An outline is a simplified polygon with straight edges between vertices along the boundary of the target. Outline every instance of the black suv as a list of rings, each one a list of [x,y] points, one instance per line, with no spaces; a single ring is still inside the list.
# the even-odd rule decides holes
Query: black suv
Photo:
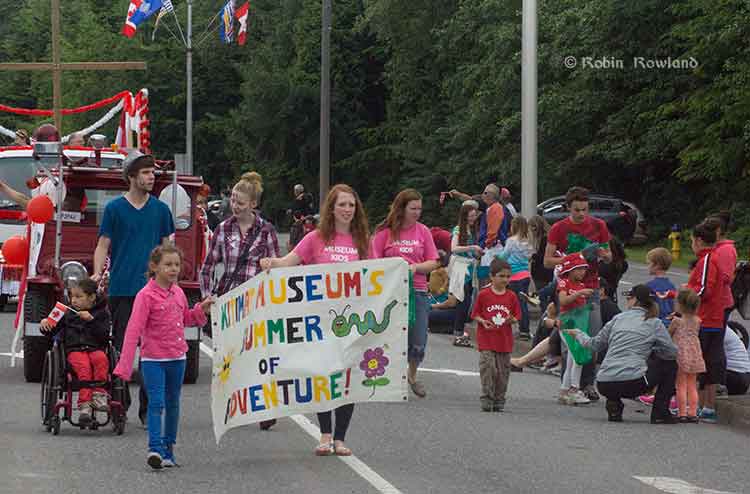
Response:
[[[590,194],[589,199],[590,215],[605,221],[611,233],[626,243],[642,243],[647,239],[646,232],[647,223],[641,213],[635,205],[612,196],[596,194]],[[542,215],[550,225],[570,215],[565,204],[565,196],[557,196],[540,203],[537,207],[537,214]]]

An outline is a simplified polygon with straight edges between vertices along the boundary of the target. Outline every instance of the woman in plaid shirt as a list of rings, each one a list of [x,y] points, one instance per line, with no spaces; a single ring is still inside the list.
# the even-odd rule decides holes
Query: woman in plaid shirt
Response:
[[[261,176],[254,171],[242,175],[238,183],[233,187],[230,202],[232,216],[218,225],[212,238],[210,247],[200,273],[200,286],[204,297],[215,294],[220,296],[250,279],[261,271],[260,259],[270,257],[278,257],[280,253],[275,229],[271,223],[263,219],[255,212],[263,193]],[[217,282],[214,278],[214,271],[217,264],[224,264],[224,273]],[[266,430],[275,424],[276,420],[260,422],[261,429]]]

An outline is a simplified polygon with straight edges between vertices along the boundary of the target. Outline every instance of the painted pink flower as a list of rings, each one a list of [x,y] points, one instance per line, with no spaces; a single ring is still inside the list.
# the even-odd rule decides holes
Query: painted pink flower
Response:
[[[381,376],[385,374],[385,369],[389,364],[389,359],[384,354],[384,350],[379,347],[372,349],[367,349],[364,353],[363,359],[360,363],[359,367],[365,374],[366,378],[373,378],[377,376]]]

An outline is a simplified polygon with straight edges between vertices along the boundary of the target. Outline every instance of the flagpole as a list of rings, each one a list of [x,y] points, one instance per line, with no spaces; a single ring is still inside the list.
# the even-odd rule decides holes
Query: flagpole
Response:
[[[320,121],[319,185],[320,203],[322,205],[327,195],[330,184],[330,100],[331,96],[330,89],[330,42],[332,19],[332,0],[322,0],[321,57],[321,82],[320,86],[321,96]]]
[[[186,173],[192,175],[193,173],[193,112],[192,99],[193,95],[192,78],[192,0],[187,0],[187,26],[186,49],[186,76],[187,82],[186,123]]]

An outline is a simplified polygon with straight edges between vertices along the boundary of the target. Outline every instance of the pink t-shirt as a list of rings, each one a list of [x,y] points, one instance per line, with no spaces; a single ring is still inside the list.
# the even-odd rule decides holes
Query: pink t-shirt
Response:
[[[407,261],[410,265],[424,262],[430,260],[438,260],[439,256],[431,234],[428,228],[419,222],[414,225],[400,231],[398,239],[394,241],[390,237],[390,230],[382,229],[374,235],[371,245],[372,258],[400,257]],[[427,276],[422,273],[415,273],[414,278],[414,288],[419,291],[427,291]]]
[[[323,240],[318,230],[314,230],[306,235],[294,248],[293,252],[299,256],[303,265],[337,263],[355,261],[359,260],[359,255],[355,245],[351,234],[336,233],[331,241],[327,245]]]

